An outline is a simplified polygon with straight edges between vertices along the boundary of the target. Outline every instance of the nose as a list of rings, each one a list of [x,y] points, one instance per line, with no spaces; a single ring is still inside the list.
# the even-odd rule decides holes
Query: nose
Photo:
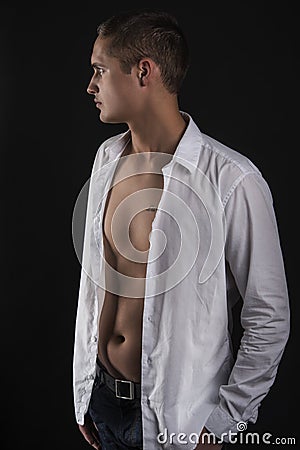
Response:
[[[89,84],[87,88],[87,93],[93,95],[94,95],[99,92],[99,89],[97,85],[94,80],[94,76],[92,76],[92,77]]]

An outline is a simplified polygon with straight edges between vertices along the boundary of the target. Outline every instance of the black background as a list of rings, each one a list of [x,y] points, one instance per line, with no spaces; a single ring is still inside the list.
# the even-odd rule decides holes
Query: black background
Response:
[[[272,191],[289,286],[292,321],[291,336],[280,365],[275,383],[262,404],[257,423],[248,428],[261,434],[269,432],[275,437],[299,437],[296,411],[299,405],[298,388],[299,382],[297,340],[298,315],[296,242],[298,201],[297,196],[298,113],[296,100],[298,69],[296,38],[298,15],[288,2],[270,7],[264,2],[202,2],[175,4],[163,2],[117,4],[91,1],[69,6],[51,3],[47,6],[11,6],[2,1],[0,10],[1,40],[1,222],[2,229],[1,350],[1,450],[21,448],[82,450],[89,448],[79,433],[73,413],[72,380],[73,335],[80,275],[80,265],[73,247],[71,228],[73,210],[79,192],[89,177],[97,148],[104,139],[125,129],[125,125],[105,125],[99,122],[98,113],[85,90],[91,75],[90,57],[97,26],[101,21],[117,11],[139,7],[160,7],[176,14],[187,37],[191,51],[191,67],[180,94],[180,108],[190,113],[202,131],[246,155],[260,168]],[[234,448],[254,448],[250,445],[235,445]]]

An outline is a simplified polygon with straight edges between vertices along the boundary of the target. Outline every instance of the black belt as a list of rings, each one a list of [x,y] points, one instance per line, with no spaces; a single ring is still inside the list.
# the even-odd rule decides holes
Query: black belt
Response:
[[[128,380],[124,380],[115,378],[108,373],[107,370],[100,361],[97,357],[97,364],[96,371],[97,375],[100,379],[100,383],[104,383],[115,395],[118,398],[127,399],[132,400],[141,397],[141,384]]]

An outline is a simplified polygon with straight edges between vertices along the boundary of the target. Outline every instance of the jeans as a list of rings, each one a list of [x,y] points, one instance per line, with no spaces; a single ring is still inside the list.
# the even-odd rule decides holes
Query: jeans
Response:
[[[105,384],[100,382],[100,378],[96,375],[89,406],[89,413],[98,430],[99,437],[102,450],[142,450],[142,420],[140,399],[129,400],[118,398],[115,395]],[[105,367],[99,362],[101,370],[107,371]],[[222,450],[228,449],[227,444],[223,444]]]
[[[117,398],[113,392],[103,383],[100,383],[100,378],[97,376],[94,383],[89,408],[89,413],[97,428],[101,445],[103,450],[134,450],[142,449],[142,420],[140,399],[133,399],[133,400]],[[105,367],[101,364],[99,367],[107,372]]]

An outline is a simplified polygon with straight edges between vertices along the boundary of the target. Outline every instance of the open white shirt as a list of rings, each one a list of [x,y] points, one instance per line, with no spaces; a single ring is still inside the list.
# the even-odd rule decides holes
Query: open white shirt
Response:
[[[237,432],[239,421],[255,423],[261,402],[272,386],[289,334],[289,302],[282,255],[271,193],[266,182],[257,167],[246,157],[202,133],[188,114],[182,112],[188,123],[171,161],[163,167],[164,189],[152,226],[146,278],[143,319],[141,369],[141,398],[144,450],[163,449],[194,449],[196,445],[195,434],[199,435],[204,425],[217,436],[228,442],[227,432]],[[102,223],[106,196],[118,161],[130,137],[129,131],[106,140],[99,148],[94,161],[89,188],[74,348],[74,400],[77,423],[83,424],[88,407],[96,371],[99,318],[105,295],[105,267],[103,255]],[[241,323],[244,330],[236,361],[233,357],[231,341],[232,322],[231,308],[242,297]]]

